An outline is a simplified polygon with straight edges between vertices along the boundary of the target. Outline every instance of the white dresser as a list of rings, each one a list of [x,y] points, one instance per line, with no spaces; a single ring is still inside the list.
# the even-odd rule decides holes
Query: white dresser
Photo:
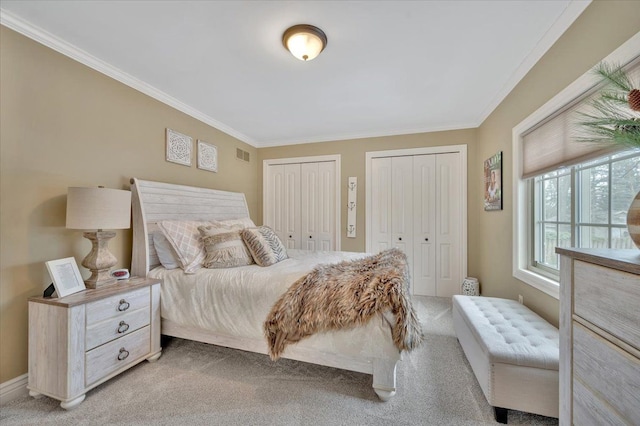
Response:
[[[640,250],[578,249],[566,249],[556,248],[557,253],[561,255],[560,300],[560,425],[640,425]]]
[[[63,408],[72,409],[84,400],[86,392],[145,359],[153,361],[160,357],[160,280],[134,278],[110,286],[86,290],[61,298],[34,297],[29,299],[29,370],[28,387],[33,398],[45,395],[60,400]]]

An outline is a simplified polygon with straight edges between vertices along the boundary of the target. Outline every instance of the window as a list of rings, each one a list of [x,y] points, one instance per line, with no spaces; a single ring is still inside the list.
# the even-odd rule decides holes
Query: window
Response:
[[[640,150],[632,150],[604,157],[541,175],[531,179],[531,203],[533,211],[531,225],[532,245],[529,262],[530,267],[539,273],[553,279],[557,279],[559,274],[559,257],[555,252],[556,247],[607,248],[633,248],[634,244],[628,234],[626,223],[626,216],[630,203],[640,189]]]
[[[554,297],[559,298],[559,260],[554,247],[633,247],[626,228],[626,212],[631,201],[640,188],[640,150],[619,152],[574,141],[572,116],[584,108],[589,97],[597,91],[592,73],[587,72],[514,127],[512,135],[513,159],[512,187],[513,191],[513,250],[512,269],[514,277]],[[630,39],[603,60],[610,63],[623,64],[634,81],[640,79],[640,33]]]

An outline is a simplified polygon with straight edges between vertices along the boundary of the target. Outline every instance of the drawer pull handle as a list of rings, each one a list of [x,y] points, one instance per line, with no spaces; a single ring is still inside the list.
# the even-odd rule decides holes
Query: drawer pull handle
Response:
[[[130,306],[130,304],[124,299],[120,300],[118,310],[119,311],[126,311]]]
[[[121,321],[117,329],[117,333],[121,334],[126,332],[129,328],[130,326],[125,321]]]
[[[124,347],[122,348],[121,348],[117,357],[117,359],[121,361],[125,359],[129,356],[129,351],[127,351]]]

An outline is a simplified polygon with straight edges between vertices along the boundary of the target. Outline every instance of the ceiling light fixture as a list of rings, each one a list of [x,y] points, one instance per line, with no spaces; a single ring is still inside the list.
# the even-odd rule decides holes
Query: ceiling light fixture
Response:
[[[320,29],[314,26],[305,24],[291,26],[284,32],[282,40],[284,46],[290,51],[292,55],[301,60],[305,61],[309,61],[315,58],[323,51],[327,44],[327,38],[324,32]]]

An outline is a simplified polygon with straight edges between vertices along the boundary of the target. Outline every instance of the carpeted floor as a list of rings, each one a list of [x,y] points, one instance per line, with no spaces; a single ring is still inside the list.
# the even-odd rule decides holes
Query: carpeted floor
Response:
[[[37,400],[27,397],[13,401],[0,409],[0,425],[276,425],[476,425],[495,424],[492,408],[488,405],[453,332],[450,299],[417,297],[414,301],[427,339],[416,351],[405,355],[397,370],[398,393],[388,402],[382,403],[371,388],[372,376],[287,360],[271,362],[267,356],[179,339],[169,339],[164,342],[163,356],[155,363],[144,362],[89,392],[84,402],[76,409],[68,412],[59,407],[59,402],[45,397]],[[558,425],[557,419],[509,411],[509,425]]]

